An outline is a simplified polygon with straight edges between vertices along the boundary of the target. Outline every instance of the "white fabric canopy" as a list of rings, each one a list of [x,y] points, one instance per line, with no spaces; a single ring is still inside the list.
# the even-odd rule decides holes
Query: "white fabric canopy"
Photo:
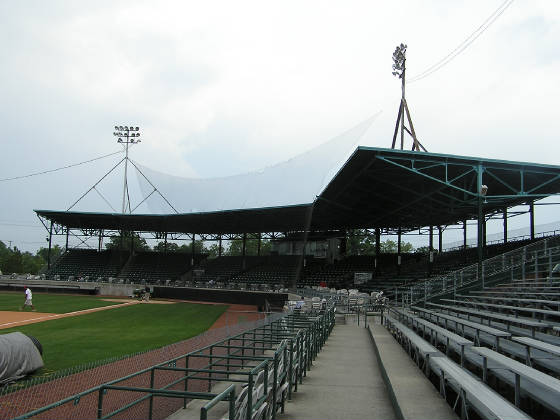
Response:
[[[134,162],[142,172],[179,213],[205,212],[283,206],[312,203],[348,158],[376,117],[376,115],[329,141],[289,160],[258,171],[228,177],[200,179],[173,176],[159,172]],[[158,194],[153,194],[146,202],[152,213],[172,213],[173,211]],[[153,187],[139,177],[139,182],[144,198],[153,192]]]

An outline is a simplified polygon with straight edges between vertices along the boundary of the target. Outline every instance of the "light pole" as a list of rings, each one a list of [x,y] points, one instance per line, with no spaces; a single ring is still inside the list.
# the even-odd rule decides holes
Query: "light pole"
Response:
[[[118,138],[117,142],[121,144],[125,144],[125,162],[124,181],[123,190],[122,213],[124,214],[126,210],[126,198],[128,194],[127,173],[128,156],[129,144],[136,144],[142,141],[137,137],[140,137],[139,127],[127,126],[115,126],[114,136]],[[128,200],[128,207],[130,211],[130,200]]]
[[[393,54],[393,62],[392,68],[393,70],[392,75],[397,76],[401,79],[402,84],[401,88],[402,92],[401,101],[401,108],[399,113],[401,116],[400,120],[401,138],[401,151],[404,147],[404,126],[403,103],[405,100],[405,82],[406,60],[406,53],[407,45],[402,43],[398,46],[397,46]]]
[[[398,132],[400,127],[400,147],[402,151],[404,148],[404,132],[406,131],[413,139],[412,151],[418,151],[422,150],[427,151],[422,144],[418,140],[414,128],[405,96],[405,89],[406,55],[407,45],[402,43],[397,46],[393,54],[392,74],[400,78],[401,80],[401,90],[402,92],[398,115],[393,138],[392,147],[394,149]],[[405,118],[408,120],[409,128],[406,127],[405,122]]]

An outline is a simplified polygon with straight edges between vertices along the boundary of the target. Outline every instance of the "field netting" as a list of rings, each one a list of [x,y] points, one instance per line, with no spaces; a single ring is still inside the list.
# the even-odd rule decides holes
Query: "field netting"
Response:
[[[228,177],[203,179],[179,177],[165,174],[135,163],[142,172],[173,206],[180,213],[205,212],[227,210],[282,206],[312,203],[316,197],[328,183],[351,154],[359,141],[377,116],[374,116],[327,142],[309,151],[284,162],[253,172]],[[170,208],[162,199],[151,198],[146,201],[151,213],[170,213]],[[148,197],[153,192],[153,186],[139,178],[139,183],[144,197]]]

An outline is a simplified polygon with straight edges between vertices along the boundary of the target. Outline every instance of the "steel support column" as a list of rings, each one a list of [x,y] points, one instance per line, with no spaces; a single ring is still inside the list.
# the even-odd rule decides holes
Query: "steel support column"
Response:
[[[242,251],[242,269],[245,270],[246,268],[246,244],[247,234],[245,233],[243,234]]]
[[[191,267],[194,267],[194,263],[195,247],[195,238],[196,234],[194,233],[192,234],[191,251]]]
[[[402,229],[399,225],[398,232],[397,252],[397,265],[398,273],[400,274],[401,263],[401,259],[402,239]]]
[[[429,253],[428,258],[429,256],[428,265],[428,275],[431,275],[432,269],[433,260],[434,258],[433,253],[434,249],[433,244],[433,227],[431,224],[429,227]]]
[[[531,240],[534,240],[535,238],[535,229],[534,210],[534,203],[532,200],[531,203],[529,205],[530,225],[530,236]]]
[[[442,240],[443,230],[441,226],[438,226],[438,251],[441,255],[443,249],[442,248]]]
[[[507,212],[507,205],[503,210],[503,240],[504,244],[506,244],[508,240],[508,231]]]
[[[483,215],[483,251],[485,251],[487,244],[487,221],[485,215]]]
[[[482,179],[483,168],[480,163],[477,168],[477,182],[478,204],[477,234],[477,245],[478,267],[478,278],[482,280],[482,272],[483,250],[483,244],[484,240],[483,235],[484,215],[483,210],[483,197],[481,193]]]
[[[463,221],[463,249],[465,252],[467,248],[467,221],[465,218]],[[468,258],[466,252],[464,254],[465,261],[466,263]]]
[[[49,244],[47,260],[47,267],[50,271],[51,265],[51,254],[52,240],[52,236],[53,224],[51,220],[49,231]]]

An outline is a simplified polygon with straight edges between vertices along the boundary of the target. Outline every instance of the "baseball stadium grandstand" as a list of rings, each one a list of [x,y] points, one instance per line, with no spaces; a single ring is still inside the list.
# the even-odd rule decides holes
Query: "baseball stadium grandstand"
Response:
[[[297,189],[296,179],[285,179],[267,187],[271,205],[251,206],[258,201],[244,200],[244,206],[180,213],[98,213],[79,211],[35,210],[50,236],[95,238],[98,249],[69,249],[55,261],[51,261],[43,279],[33,281],[34,287],[47,287],[107,295],[129,295],[135,288],[148,287],[153,298],[254,305],[265,317],[252,323],[239,324],[220,335],[209,335],[196,347],[130,370],[114,370],[115,376],[80,386],[67,395],[47,395],[34,405],[18,404],[32,394],[34,386],[15,388],[0,394],[1,418],[96,418],[100,419],[193,418],[265,419],[326,418],[383,418],[560,419],[560,238],[555,232],[536,234],[534,209],[540,199],[560,194],[560,166],[359,146],[311,200],[280,205],[275,197]],[[131,233],[169,241],[185,240],[191,245],[189,252],[135,250],[132,244],[103,250],[105,238],[131,237]],[[527,208],[529,236],[509,239],[507,223],[512,208]],[[463,229],[464,245],[449,251],[442,249],[442,233],[451,225]],[[421,231],[428,239],[426,252],[403,252],[403,238]],[[503,241],[490,244],[486,241],[486,222],[498,218],[504,220]],[[375,238],[369,256],[352,252],[352,241],[360,234]],[[219,244],[216,256],[195,251],[196,240]],[[238,241],[242,245],[240,255],[224,255],[222,241]],[[382,236],[396,236],[396,250],[382,252]],[[467,246],[467,228],[476,225],[477,246]],[[174,179],[174,188],[203,188]],[[272,244],[265,253],[260,249],[264,239]],[[221,191],[212,183],[207,193]]]

